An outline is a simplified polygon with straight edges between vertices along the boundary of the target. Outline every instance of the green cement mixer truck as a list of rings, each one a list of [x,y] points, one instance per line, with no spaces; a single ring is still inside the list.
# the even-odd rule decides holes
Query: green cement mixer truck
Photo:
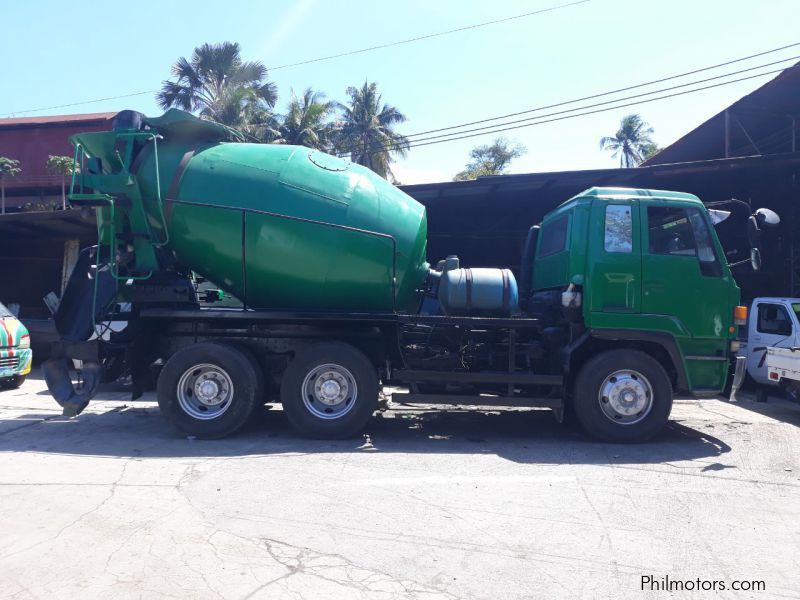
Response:
[[[593,188],[565,202],[530,229],[524,245],[519,285],[510,269],[467,268],[455,256],[439,257],[435,267],[427,263],[425,207],[367,169],[305,147],[243,143],[233,130],[174,109],[155,119],[129,110],[117,114],[112,131],[72,136],[78,167],[69,199],[74,207],[94,207],[98,226],[98,245],[83,250],[54,317],[61,338],[43,369],[50,392],[69,416],[81,413],[102,382],[129,374],[135,398],[154,385],[162,415],[183,434],[214,439],[234,433],[264,403],[279,402],[292,426],[303,436],[346,437],[361,432],[376,410],[382,388],[401,389],[403,403],[548,408],[560,419],[572,414],[590,435],[609,441],[640,441],[657,433],[668,420],[674,394],[715,395],[722,391],[734,362],[740,380],[744,364],[734,359],[735,324],[744,319],[735,282],[705,206],[691,194],[646,190]],[[242,303],[238,308],[219,307],[217,290],[198,291],[197,278],[205,279]],[[79,381],[72,370],[75,359],[83,362]]]

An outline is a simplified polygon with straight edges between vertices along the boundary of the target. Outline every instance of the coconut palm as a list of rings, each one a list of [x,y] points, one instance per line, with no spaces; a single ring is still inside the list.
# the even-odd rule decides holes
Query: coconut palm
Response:
[[[18,176],[22,171],[19,161],[5,157],[0,156],[0,214],[5,214],[5,181],[6,179]]]
[[[340,153],[350,155],[352,161],[367,167],[389,180],[394,180],[390,167],[394,156],[405,157],[409,148],[409,142],[407,138],[395,131],[394,127],[407,119],[398,109],[382,102],[382,96],[378,91],[376,83],[365,82],[361,88],[349,87],[346,92],[349,97],[348,104],[338,106],[342,112],[342,120],[337,125],[339,129],[336,141],[336,148]]]
[[[600,141],[600,149],[612,151],[613,158],[620,157],[620,167],[629,168],[639,165],[656,146],[652,138],[653,130],[638,114],[631,114],[624,117],[621,121],[619,129],[614,136],[603,137]]]
[[[272,108],[277,100],[277,88],[275,84],[267,80],[267,69],[260,61],[246,62],[241,60],[239,43],[225,42],[219,44],[204,44],[195,48],[190,61],[181,56],[172,67],[174,79],[163,82],[161,91],[157,95],[157,102],[164,109],[173,107],[198,113],[201,117],[234,127],[246,129],[250,124],[254,114]]]
[[[320,92],[315,92],[309,87],[304,92],[302,96],[298,98],[293,91],[291,100],[287,108],[287,113],[282,119],[278,129],[279,133],[279,141],[282,143],[306,146],[312,148],[326,150],[330,149],[333,126],[328,120],[337,106],[334,102],[326,100],[324,94]]]

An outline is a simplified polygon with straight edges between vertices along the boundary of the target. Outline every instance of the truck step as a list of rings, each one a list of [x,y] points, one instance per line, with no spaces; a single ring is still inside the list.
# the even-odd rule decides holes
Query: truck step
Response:
[[[517,407],[538,408],[551,408],[558,409],[563,407],[563,400],[559,398],[526,397],[485,396],[463,395],[433,394],[397,393],[392,395],[393,403],[412,404],[426,404],[449,405],[476,406]]]

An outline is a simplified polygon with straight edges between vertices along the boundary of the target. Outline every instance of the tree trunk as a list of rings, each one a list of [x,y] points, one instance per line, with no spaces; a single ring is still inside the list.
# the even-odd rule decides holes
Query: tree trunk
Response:
[[[66,176],[62,174],[62,210],[66,210],[66,196],[65,192],[66,180]]]
[[[5,183],[4,178],[0,177],[0,214],[5,214]]]

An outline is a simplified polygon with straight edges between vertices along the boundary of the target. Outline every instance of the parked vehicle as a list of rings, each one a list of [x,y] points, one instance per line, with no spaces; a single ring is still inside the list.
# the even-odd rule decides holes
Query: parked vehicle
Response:
[[[767,377],[769,381],[785,390],[788,398],[796,402],[800,402],[800,346],[792,346],[790,347],[772,347],[768,348],[766,357]]]
[[[769,347],[788,348],[800,346],[800,322],[797,317],[800,312],[800,298],[758,297],[751,303],[746,329],[746,337],[740,339],[740,354],[747,357],[747,373],[756,384],[762,386],[778,386],[777,381],[769,377],[767,361]]]
[[[304,147],[232,143],[233,130],[173,109],[156,119],[126,110],[116,117],[113,131],[77,135],[72,138],[81,167],[69,198],[74,205],[98,208],[98,245],[83,251],[54,318],[62,340],[43,370],[51,393],[69,415],[79,414],[93,395],[107,365],[123,360],[138,396],[154,377],[162,415],[181,432],[199,437],[221,437],[239,430],[260,403],[278,401],[297,432],[311,437],[344,437],[361,431],[375,412],[381,386],[405,386],[404,403],[550,408],[559,420],[571,413],[589,434],[607,441],[634,441],[650,438],[668,422],[674,392],[702,396],[720,394],[729,373],[736,327],[746,312],[705,206],[691,194],[651,190],[593,188],[563,203],[529,231],[523,247],[520,285],[509,269],[465,267],[452,255],[432,268],[426,261],[426,216],[424,207],[367,169]],[[202,307],[190,273],[195,272],[243,302],[242,309]],[[98,323],[128,321],[125,329],[89,340]],[[84,360],[83,385],[73,385],[69,358]],[[744,358],[736,361],[737,386],[744,374]],[[128,313],[114,312],[121,302],[131,303]],[[213,301],[217,295],[208,289],[201,299]],[[760,216],[749,221],[758,230]]]
[[[27,328],[0,302],[0,389],[16,388],[22,385],[31,369],[32,359],[32,352],[30,348],[30,338]]]

